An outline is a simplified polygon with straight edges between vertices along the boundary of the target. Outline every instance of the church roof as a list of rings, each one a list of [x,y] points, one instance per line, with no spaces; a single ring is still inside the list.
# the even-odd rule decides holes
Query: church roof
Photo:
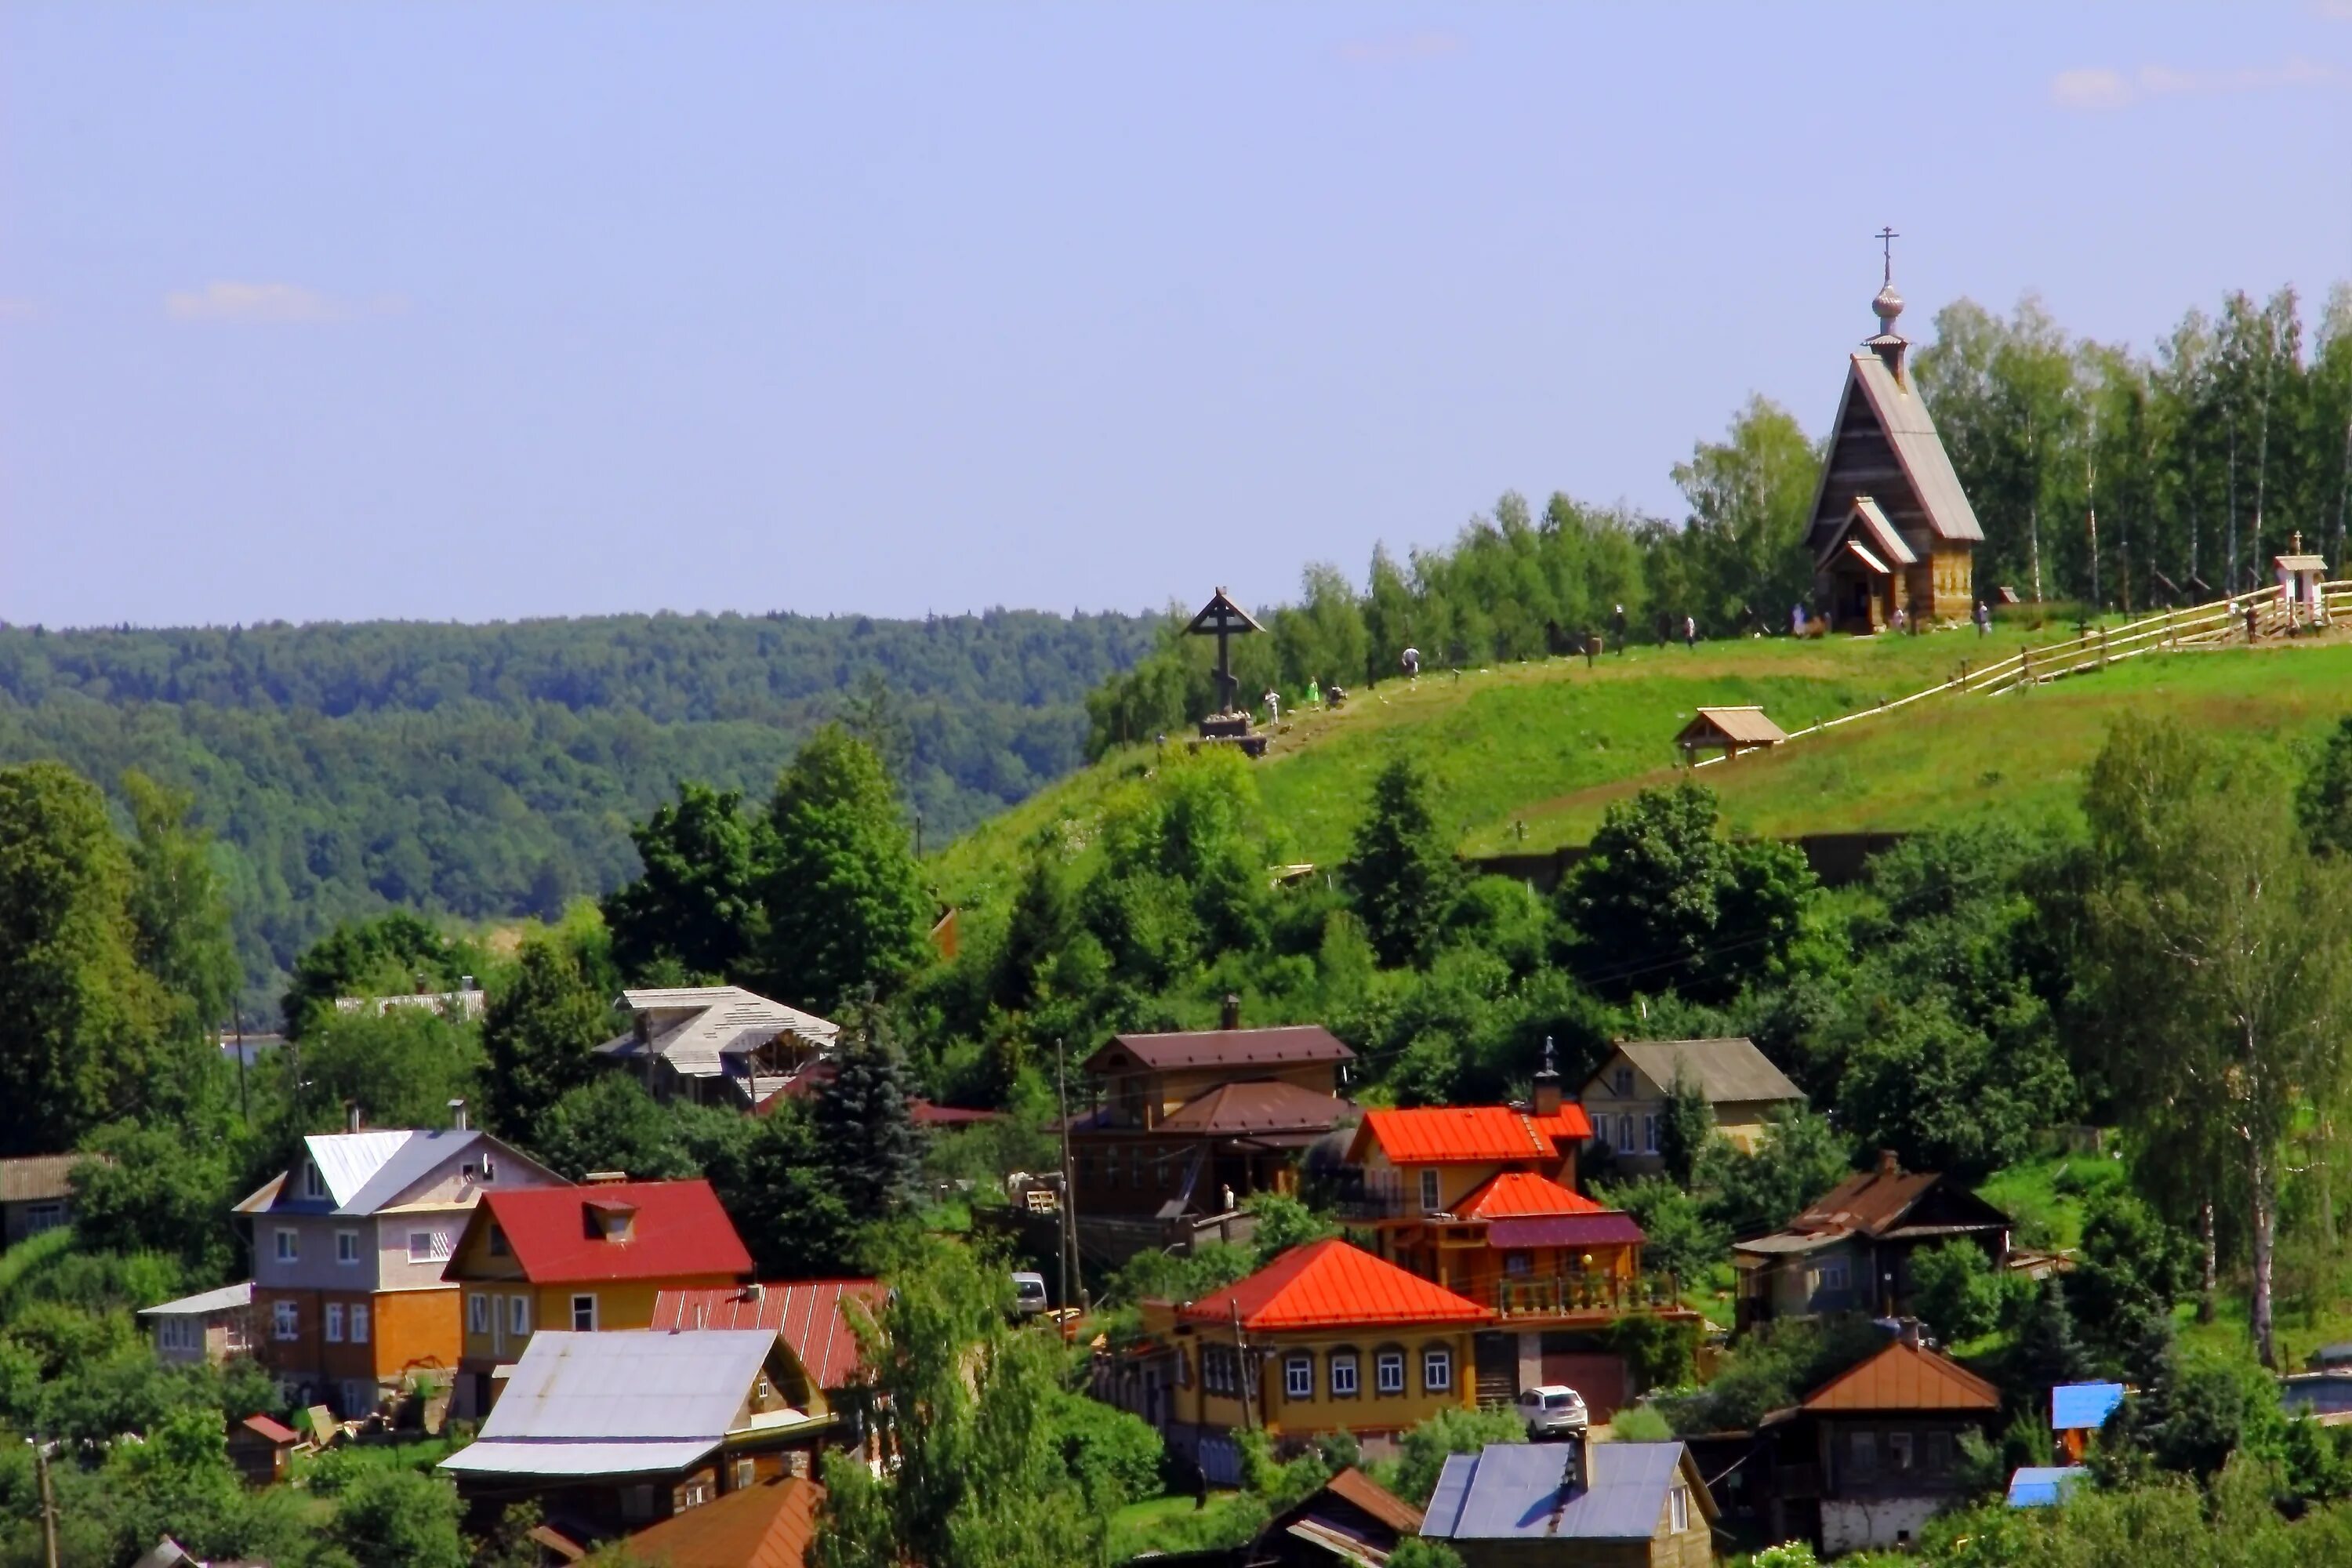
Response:
[[[1866,348],[1853,354],[1846,399],[1860,388],[1937,536],[1945,540],[1980,542],[1984,534],[1948,457],[1925,401],[1914,388],[1899,381],[1879,355]],[[1842,401],[1838,428],[1843,428],[1845,410]]]

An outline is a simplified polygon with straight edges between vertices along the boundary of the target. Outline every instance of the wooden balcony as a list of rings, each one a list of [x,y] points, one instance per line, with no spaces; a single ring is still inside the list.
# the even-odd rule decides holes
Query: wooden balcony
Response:
[[[1606,1274],[1566,1274],[1504,1279],[1483,1290],[1465,1291],[1506,1320],[1541,1319],[1558,1321],[1604,1321],[1637,1314],[1682,1314],[1689,1310],[1680,1300],[1675,1279],[1664,1272],[1630,1281]]]

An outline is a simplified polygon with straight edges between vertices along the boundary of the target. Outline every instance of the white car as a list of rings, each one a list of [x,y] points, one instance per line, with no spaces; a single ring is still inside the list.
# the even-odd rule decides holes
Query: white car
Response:
[[[1586,1405],[1577,1391],[1565,1385],[1543,1385],[1525,1390],[1518,1398],[1518,1408],[1531,1441],[1580,1435],[1588,1429],[1589,1418]]]

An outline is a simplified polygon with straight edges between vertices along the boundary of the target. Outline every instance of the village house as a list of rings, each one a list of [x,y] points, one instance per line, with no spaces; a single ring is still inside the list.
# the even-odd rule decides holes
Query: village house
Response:
[[[1905,303],[1891,283],[1891,260],[1884,286],[1872,303],[1880,329],[1852,356],[1811,512],[1807,541],[1815,564],[1815,602],[1833,631],[1871,633],[1894,625],[1898,611],[1915,626],[1932,620],[1966,621],[1974,608],[1973,548],[1984,536],[1908,368],[1907,341],[1894,330]]]
[[[1687,1448],[1680,1442],[1595,1442],[1588,1438],[1568,1442],[1489,1445],[1478,1453],[1448,1457],[1425,1513],[1421,1535],[1446,1542],[1468,1568],[1528,1568],[1571,1563],[1592,1568],[1706,1568],[1716,1562],[1712,1535],[1715,1507]]]
[[[253,1305],[254,1284],[248,1280],[142,1309],[138,1313],[151,1330],[156,1358],[167,1363],[220,1363],[233,1356],[255,1353],[259,1341]]]
[[[464,1294],[463,1335],[455,1414],[468,1416],[495,1407],[501,1373],[518,1364],[541,1328],[580,1332],[647,1328],[662,1290],[739,1287],[753,1273],[751,1259],[709,1183],[702,1179],[637,1183],[593,1177],[583,1186],[494,1193],[486,1197],[466,1226],[445,1267],[446,1279]]]
[[[1887,1318],[1906,1314],[1913,1304],[1910,1258],[1916,1249],[1965,1239],[1983,1247],[1996,1268],[2007,1264],[2011,1221],[1998,1209],[1940,1173],[1905,1173],[1892,1152],[1882,1152],[1874,1169],[1847,1178],[1779,1232],[1733,1244],[1738,1276],[1738,1321],[1741,1328],[1769,1320],[1853,1310]]]
[[[296,1163],[235,1206],[234,1213],[249,1227],[253,1262],[252,1303],[262,1361],[303,1405],[323,1397],[344,1418],[356,1418],[420,1381],[452,1376],[461,1351],[458,1295],[442,1275],[460,1231],[484,1195],[508,1189],[562,1187],[563,1178],[499,1140],[471,1129],[360,1130],[355,1113],[352,1131],[307,1136]]]
[[[825,1494],[816,1481],[788,1476],[761,1480],[624,1538],[617,1548],[623,1559],[660,1568],[803,1568],[814,1538],[816,1514]]]
[[[1249,1540],[1225,1551],[1182,1553],[1181,1560],[1190,1568],[1381,1568],[1402,1542],[1421,1533],[1423,1513],[1373,1481],[1358,1468],[1345,1467],[1307,1497],[1276,1514]]]
[[[1958,1465],[1960,1436],[1969,1431],[1990,1432],[2000,1409],[1998,1389],[1947,1357],[1921,1347],[1914,1331],[1811,1391],[1795,1408],[1769,1414],[1760,1425],[1757,1482],[1764,1491],[1771,1540],[1808,1538],[1825,1553],[1910,1546],[1929,1517],[1958,1499],[1963,1486]]]
[[[2052,1425],[2056,1452],[2068,1464],[2081,1464],[2091,1442],[2126,1394],[2126,1384],[2112,1382],[2062,1384],[2052,1390]]]
[[[70,1152],[0,1160],[0,1246],[12,1247],[29,1237],[67,1225],[72,1218],[71,1168],[84,1156]]]
[[[1224,1026],[1217,1030],[1117,1035],[1081,1064],[1097,1103],[1069,1124],[1075,1201],[1082,1227],[1094,1226],[1089,1240],[1102,1251],[1124,1254],[1155,1241],[1155,1229],[1192,1216],[1225,1212],[1256,1192],[1296,1192],[1300,1154],[1354,1114],[1340,1092],[1340,1073],[1355,1054],[1319,1025],[1241,1029],[1237,1003],[1228,999]]]
[[[837,1024],[732,985],[624,990],[614,1007],[629,1019],[625,1032],[594,1048],[604,1061],[636,1071],[655,1098],[756,1110],[780,1093],[790,1094],[795,1079],[827,1058],[839,1035]]]
[[[1610,1149],[1616,1167],[1638,1174],[1661,1171],[1660,1140],[1671,1091],[1678,1080],[1692,1087],[1707,1100],[1718,1131],[1738,1147],[1751,1152],[1769,1136],[1774,1112],[1804,1107],[1805,1095],[1746,1037],[1618,1042],[1581,1089],[1578,1100],[1592,1124],[1594,1142]]]
[[[881,1312],[888,1292],[878,1279],[859,1278],[662,1289],[656,1296],[649,1326],[656,1331],[698,1329],[756,1329],[777,1333],[815,1391],[810,1408],[843,1414],[845,1424],[834,1436],[844,1445],[878,1442],[878,1435],[859,1433],[846,1424],[855,1403],[845,1396],[871,1379],[872,1370],[858,1342],[856,1323],[861,1316],[870,1321]]]
[[[833,1423],[810,1407],[816,1392],[777,1333],[762,1330],[579,1332],[551,1328],[532,1336],[475,1441],[440,1462],[467,1502],[484,1513],[525,1499],[539,1503],[548,1525],[573,1542],[588,1544],[680,1514],[777,1477],[807,1472],[808,1448]]]
[[[473,975],[464,975],[457,990],[432,992],[425,978],[420,975],[414,992],[382,995],[338,997],[333,1005],[338,1013],[379,1017],[401,1010],[423,1010],[459,1021],[478,1022],[487,1011],[487,997]]]
[[[1174,1450],[1196,1461],[1213,1484],[1234,1485],[1240,1466],[1231,1434],[1243,1429],[1264,1430],[1280,1447],[1335,1430],[1351,1433],[1371,1451],[1383,1451],[1397,1434],[1447,1408],[1474,1408],[1477,1399],[1470,1376],[1473,1331],[1491,1319],[1487,1310],[1336,1237],[1292,1249],[1250,1277],[1190,1304],[1144,1303],[1145,1341],[1119,1358],[1097,1362],[1096,1392],[1160,1427]]]

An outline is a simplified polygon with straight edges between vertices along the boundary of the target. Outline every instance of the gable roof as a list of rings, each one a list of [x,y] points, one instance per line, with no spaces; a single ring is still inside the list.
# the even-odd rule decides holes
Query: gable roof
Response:
[[[248,1280],[177,1299],[140,1310],[138,1316],[196,1316],[216,1311],[250,1307],[254,1284]]]
[[[1290,1249],[1261,1270],[1183,1309],[1181,1315],[1189,1321],[1230,1325],[1237,1309],[1243,1328],[1261,1331],[1329,1326],[1469,1323],[1489,1319],[1488,1310],[1336,1237]]]
[[[2126,1395],[2126,1387],[2121,1383],[2090,1383],[2053,1386],[2052,1393],[2052,1429],[2061,1431],[2100,1428]]]
[[[863,1362],[850,1315],[858,1307],[878,1314],[887,1292],[880,1281],[871,1279],[837,1279],[740,1287],[665,1289],[657,1293],[649,1327],[656,1331],[682,1329],[761,1329],[780,1336],[819,1389],[844,1387],[858,1375]]]
[[[1898,1340],[1821,1385],[1801,1401],[1802,1410],[1818,1413],[1849,1413],[1898,1411],[1992,1411],[2000,1405],[1999,1393],[1991,1384],[1943,1355]]]
[[[485,1194],[451,1262],[455,1268],[477,1228],[489,1222],[499,1226],[524,1276],[536,1283],[675,1278],[714,1275],[741,1277],[753,1271],[751,1258],[707,1179],[512,1190]],[[592,1233],[591,1214],[634,1208],[635,1217],[625,1240]]]
[[[1572,1147],[1592,1138],[1594,1131],[1588,1113],[1574,1100],[1563,1100],[1556,1112],[1549,1116],[1529,1112],[1528,1121],[1538,1133],[1553,1140],[1555,1145]]]
[[[1143,1068],[1158,1070],[1201,1067],[1268,1067],[1354,1060],[1355,1053],[1319,1024],[1241,1029],[1118,1034],[1081,1063],[1082,1070],[1099,1076],[1108,1071],[1108,1058],[1121,1051]]]
[[[1375,1482],[1356,1467],[1349,1465],[1329,1479],[1322,1489],[1353,1505],[1402,1533],[1417,1532],[1423,1520],[1423,1512]]]
[[[2010,1220],[1991,1205],[1938,1173],[1905,1173],[1889,1154],[1876,1167],[1847,1178],[1801,1214],[1785,1232],[1825,1237],[1860,1232],[1882,1239],[1903,1234],[1906,1217],[1931,1195],[1979,1215],[1969,1224],[1934,1227],[1937,1234],[1962,1234],[1969,1230],[2005,1227]]]
[[[814,1533],[814,1516],[824,1489],[806,1478],[777,1477],[729,1492],[625,1538],[619,1548],[624,1557],[671,1568],[803,1568]]]
[[[26,1156],[0,1160],[0,1203],[43,1201],[65,1197],[70,1194],[69,1173],[74,1165],[85,1156],[76,1152]]]
[[[1765,715],[1760,705],[1726,707],[1699,707],[1691,721],[1678,733],[1676,740],[1686,742],[1712,734],[1743,745],[1772,745],[1787,741],[1787,734]]]
[[[1454,1213],[1460,1218],[1508,1218],[1543,1215],[1590,1215],[1602,1212],[1602,1205],[1541,1174],[1525,1172],[1503,1172],[1491,1178],[1454,1205]]]
[[[1403,1538],[1419,1533],[1423,1514],[1381,1487],[1353,1467],[1347,1467],[1303,1500],[1277,1514],[1258,1532],[1259,1549],[1244,1554],[1257,1562],[1269,1545],[1280,1555],[1279,1536],[1314,1546],[1323,1554],[1365,1568],[1378,1568]]]
[[[1559,1155],[1551,1138],[1538,1131],[1531,1117],[1509,1107],[1447,1107],[1368,1110],[1349,1152],[1349,1161],[1360,1163],[1369,1148],[1376,1146],[1391,1164],[1455,1163],[1552,1160]]]
[[[297,1434],[265,1413],[257,1413],[243,1419],[238,1425],[274,1444],[280,1445],[293,1444],[299,1439]]]
[[[563,1184],[561,1177],[524,1153],[478,1130],[425,1129],[421,1130],[370,1130],[353,1132],[307,1135],[303,1141],[303,1159],[317,1167],[329,1194],[321,1199],[304,1196],[299,1161],[292,1171],[279,1173],[236,1205],[236,1213],[304,1213],[362,1218],[395,1205],[404,1194],[435,1176],[452,1158],[494,1151],[498,1159],[530,1168],[551,1184]]]
[[[2011,1509],[2056,1505],[2089,1474],[2087,1468],[2080,1466],[2021,1467],[2011,1475],[2006,1495],[2006,1503]]]
[[[1159,1122],[1156,1131],[1205,1133],[1326,1132],[1353,1110],[1350,1102],[1328,1093],[1319,1093],[1280,1079],[1222,1084],[1191,1100]]]
[[[1950,541],[1982,542],[1984,534],[1948,456],[1923,396],[1899,381],[1874,352],[1865,349],[1852,353],[1847,397],[1859,387],[1937,537]],[[1844,401],[1842,397],[1839,421],[1832,429],[1843,428]]]
[[[1670,1088],[1679,1071],[1694,1082],[1710,1103],[1753,1101],[1804,1100],[1804,1093],[1746,1037],[1619,1042],[1613,1049],[1662,1089]],[[1585,1085],[1587,1091],[1602,1083],[1609,1067],[1605,1064]]]
[[[1486,1230],[1486,1242],[1490,1248],[1509,1249],[1530,1247],[1580,1247],[1611,1245],[1644,1245],[1648,1239],[1633,1215],[1622,1211],[1605,1210],[1598,1213],[1553,1215],[1495,1220]]]
[[[1668,1489],[1682,1478],[1685,1450],[1681,1442],[1608,1443],[1491,1444],[1476,1454],[1457,1454],[1447,1458],[1421,1531],[1424,1537],[1455,1540],[1652,1540],[1663,1527]],[[1583,1487],[1562,1496],[1571,1463],[1587,1455],[1591,1473]],[[1706,1519],[1716,1510],[1704,1485],[1690,1488],[1696,1509]]]
[[[542,1329],[533,1333],[474,1443],[444,1459],[439,1468],[458,1472],[584,1476],[639,1473],[681,1468],[716,1447],[731,1429],[777,1340],[765,1330],[569,1331]]]
[[[595,1047],[598,1053],[623,1060],[657,1056],[678,1073],[698,1077],[721,1076],[725,1071],[725,1056],[761,1046],[783,1033],[793,1033],[821,1047],[836,1040],[840,1027],[833,1022],[733,985],[624,990],[614,1008],[633,1015],[630,1030]],[[637,1039],[636,1020],[645,1020],[646,1039]],[[751,1089],[753,1101],[765,1097]]]

